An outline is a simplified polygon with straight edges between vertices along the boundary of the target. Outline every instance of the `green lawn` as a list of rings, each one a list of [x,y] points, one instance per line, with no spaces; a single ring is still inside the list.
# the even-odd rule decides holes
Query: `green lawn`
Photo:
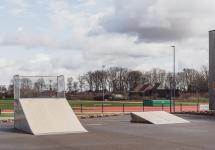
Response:
[[[176,105],[180,105],[180,104],[188,106],[197,105],[195,104],[201,103],[199,104],[205,103],[209,103],[209,99],[207,98],[199,98],[201,99],[191,100],[176,100]]]
[[[0,109],[13,109],[13,100],[0,100]]]

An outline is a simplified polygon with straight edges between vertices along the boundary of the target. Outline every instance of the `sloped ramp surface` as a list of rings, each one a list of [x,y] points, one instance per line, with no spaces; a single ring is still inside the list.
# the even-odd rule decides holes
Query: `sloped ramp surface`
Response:
[[[16,101],[16,105],[17,105],[15,112],[15,120],[14,125],[16,129],[19,129],[32,134],[37,135],[59,134],[88,132],[86,130],[81,124],[68,103],[66,99],[55,99],[51,98],[53,99],[21,99]]]
[[[145,123],[154,124],[171,124],[184,123],[188,123],[190,122],[184,119],[174,115],[167,112],[161,111],[153,111],[151,112],[135,112],[131,113],[131,122]]]

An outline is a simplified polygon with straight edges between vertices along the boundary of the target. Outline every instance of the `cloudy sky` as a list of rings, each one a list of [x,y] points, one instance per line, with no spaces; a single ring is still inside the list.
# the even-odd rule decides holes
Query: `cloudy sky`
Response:
[[[106,67],[117,66],[127,67],[131,69],[149,70],[152,68],[157,67],[168,70],[172,70],[172,50],[171,45],[176,45],[177,65],[177,72],[186,67],[190,67],[198,69],[203,65],[208,65],[208,31],[215,28],[215,21],[214,17],[215,11],[215,0],[115,0],[0,0],[0,52],[0,84],[6,84],[14,74],[31,75],[54,75],[63,74],[67,76],[74,76],[90,70],[101,69],[104,64]]]

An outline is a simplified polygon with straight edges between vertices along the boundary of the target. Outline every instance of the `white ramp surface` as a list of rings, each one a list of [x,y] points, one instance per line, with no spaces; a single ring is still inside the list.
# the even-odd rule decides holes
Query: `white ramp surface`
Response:
[[[83,127],[71,108],[66,99],[57,99],[51,98],[49,99],[20,99],[16,102],[18,106],[15,113],[15,128],[22,130],[35,135],[61,134],[70,133],[74,133],[87,132],[85,128]]]
[[[184,123],[188,123],[190,122],[186,120],[175,115],[171,114],[167,112],[161,111],[153,111],[151,112],[135,112],[131,113],[131,122],[147,123],[156,124],[171,124]]]

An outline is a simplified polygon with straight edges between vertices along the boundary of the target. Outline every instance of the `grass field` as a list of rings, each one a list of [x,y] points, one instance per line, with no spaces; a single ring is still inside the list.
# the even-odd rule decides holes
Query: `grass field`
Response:
[[[190,106],[195,105],[199,103],[202,104],[209,103],[209,99],[207,98],[199,98],[201,99],[189,100],[176,100],[176,105],[180,105],[181,104],[186,106]]]
[[[0,100],[0,109],[13,109],[13,100]]]

